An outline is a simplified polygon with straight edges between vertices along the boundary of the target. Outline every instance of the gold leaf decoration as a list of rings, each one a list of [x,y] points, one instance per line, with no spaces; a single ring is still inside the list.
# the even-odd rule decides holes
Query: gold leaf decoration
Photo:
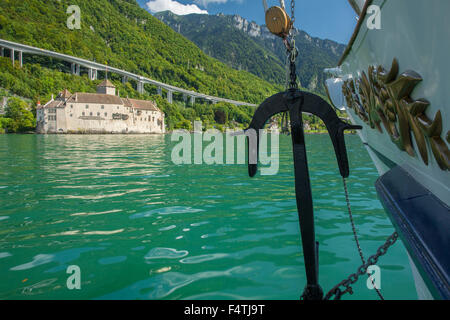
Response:
[[[361,120],[368,124],[371,128],[383,133],[383,126],[393,142],[400,150],[407,152],[410,156],[415,157],[416,153],[412,139],[413,135],[421,158],[425,164],[429,165],[428,145],[437,163],[442,170],[450,170],[450,152],[446,143],[442,137],[443,123],[441,112],[436,113],[434,120],[429,119],[425,113],[430,104],[426,99],[412,100],[411,95],[415,88],[423,79],[419,74],[413,71],[406,71],[399,75],[399,65],[398,60],[394,58],[390,71],[385,70],[382,66],[368,68],[368,73],[363,72],[360,78],[354,81],[350,79],[344,82],[343,91],[347,104]],[[450,144],[450,131],[445,138]]]

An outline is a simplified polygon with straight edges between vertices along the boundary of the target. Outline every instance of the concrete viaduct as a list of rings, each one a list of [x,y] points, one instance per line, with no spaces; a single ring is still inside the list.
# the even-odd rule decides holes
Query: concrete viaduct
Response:
[[[167,99],[169,103],[173,103],[173,93],[182,93],[185,103],[189,97],[192,106],[196,99],[203,99],[212,103],[225,102],[239,106],[255,106],[257,105],[218,97],[211,96],[180,88],[173,86],[132,73],[95,62],[72,56],[34,47],[1,39],[0,40],[0,53],[1,57],[5,57],[5,49],[10,50],[10,55],[13,65],[17,56],[20,66],[23,67],[23,53],[37,55],[45,56],[61,60],[71,64],[71,72],[76,75],[80,75],[80,67],[87,68],[89,79],[96,80],[98,71],[111,72],[120,75],[124,84],[129,80],[135,80],[137,84],[137,90],[140,94],[144,92],[144,84],[149,84],[157,87],[157,93],[161,95],[164,89],[167,93]]]

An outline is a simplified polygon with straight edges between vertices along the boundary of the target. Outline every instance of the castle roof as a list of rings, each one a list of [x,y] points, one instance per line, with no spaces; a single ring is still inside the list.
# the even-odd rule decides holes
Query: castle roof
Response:
[[[158,111],[160,112],[159,108],[157,108],[156,103],[152,102],[154,101],[143,100],[139,100],[127,98],[126,99],[122,99],[124,103],[125,106],[130,107],[137,109],[154,111]]]
[[[46,105],[37,106],[36,110],[37,109],[41,109],[56,108],[61,106],[64,102],[60,100],[50,100],[50,101],[45,104]]]
[[[81,103],[104,104],[108,104],[123,105],[123,102],[121,98],[117,96],[113,95],[102,94],[94,93],[75,93],[75,94],[71,96],[69,100],[67,100],[67,103]]]
[[[59,93],[58,98],[54,100],[49,101],[46,105],[42,106],[38,106],[37,109],[46,108],[51,108],[64,107],[69,104],[73,103],[88,104],[92,104],[124,106],[136,109],[161,112],[161,111],[157,106],[155,102],[146,100],[141,100],[126,98],[120,98],[119,96],[107,94],[95,93],[81,93],[79,92],[72,94],[66,89]],[[108,80],[104,80],[104,85],[109,85]]]

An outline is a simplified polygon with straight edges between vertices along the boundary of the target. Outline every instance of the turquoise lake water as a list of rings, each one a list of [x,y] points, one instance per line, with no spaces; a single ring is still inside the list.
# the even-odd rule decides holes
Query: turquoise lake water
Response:
[[[172,143],[169,136],[95,135],[0,135],[0,299],[298,299],[306,284],[294,190],[291,137],[280,137],[280,172],[274,176],[259,176],[249,179],[246,165],[174,165],[171,161]],[[326,291],[355,271],[361,263],[354,242],[348,217],[342,183],[329,137],[324,135],[307,135],[307,145],[315,208],[317,237],[320,244],[320,283]],[[357,136],[347,136],[351,174],[349,181],[350,198],[363,250],[368,258],[394,230],[377,197],[374,185],[378,175],[368,155]],[[382,291],[387,299],[417,299],[405,248],[399,240],[380,261]],[[376,293],[366,287],[366,278],[362,278],[354,287],[355,295],[346,295],[344,299],[377,299]],[[81,271],[81,290],[69,290],[66,285],[68,265],[78,265]]]

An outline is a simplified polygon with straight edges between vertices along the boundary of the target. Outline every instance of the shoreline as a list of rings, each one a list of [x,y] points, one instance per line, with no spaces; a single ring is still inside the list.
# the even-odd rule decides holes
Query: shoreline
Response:
[[[173,134],[174,130],[163,133],[102,133],[100,132],[96,133],[94,132],[90,133],[86,132],[86,133],[81,132],[77,133],[40,133],[32,132],[12,133],[0,133],[0,136],[5,135],[36,135],[49,136],[78,135],[147,135],[151,136]],[[328,132],[309,132],[305,131],[304,134],[307,135],[328,135]],[[358,133],[348,132],[344,135],[354,135]],[[194,134],[194,131],[189,131],[190,134]],[[284,135],[283,133],[279,133],[279,135]],[[220,133],[226,134],[226,132],[222,132]],[[270,133],[272,132],[267,132]]]

